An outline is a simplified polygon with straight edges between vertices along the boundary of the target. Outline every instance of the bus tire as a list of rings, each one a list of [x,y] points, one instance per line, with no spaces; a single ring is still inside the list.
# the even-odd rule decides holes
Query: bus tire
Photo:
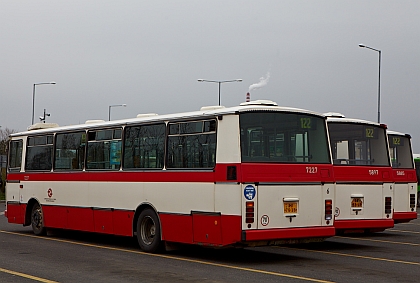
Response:
[[[39,203],[35,203],[32,208],[31,215],[31,223],[32,229],[35,235],[46,235],[46,228],[44,227],[44,223],[43,212],[41,207]]]
[[[153,253],[157,252],[162,250],[163,244],[161,237],[160,225],[158,217],[153,209],[147,208],[141,212],[137,221],[137,239],[140,247],[143,251]]]

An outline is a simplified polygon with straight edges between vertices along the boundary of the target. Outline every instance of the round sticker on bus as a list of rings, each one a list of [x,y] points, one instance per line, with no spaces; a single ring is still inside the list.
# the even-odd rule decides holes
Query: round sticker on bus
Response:
[[[255,195],[256,195],[256,191],[255,187],[251,185],[247,185],[244,189],[244,195],[247,200],[250,200],[254,199]]]

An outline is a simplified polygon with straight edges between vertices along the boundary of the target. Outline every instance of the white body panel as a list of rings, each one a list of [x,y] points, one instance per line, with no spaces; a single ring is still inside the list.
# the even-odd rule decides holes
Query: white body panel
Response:
[[[211,183],[136,183],[122,182],[123,183],[110,182],[20,182],[24,189],[20,189],[21,197],[21,202],[26,203],[35,196],[42,205],[55,205],[75,207],[113,208],[113,209],[134,211],[141,203],[150,203],[159,212],[167,212],[185,214],[189,214],[193,211],[200,211],[215,212],[215,185]],[[217,212],[223,212],[227,210],[236,215],[240,215],[240,210],[236,205],[236,213],[230,204],[226,202],[226,208],[219,203]],[[17,189],[8,189],[8,196],[9,200],[15,198]],[[52,197],[48,196],[48,189],[52,189]]]
[[[324,216],[324,199],[334,199],[334,184],[318,185],[271,185],[263,185],[255,186],[257,193],[254,201],[256,204],[256,220],[249,229],[295,228],[296,227],[323,226],[328,226],[333,223],[331,221],[327,225]],[[298,208],[297,213],[284,213],[284,202],[297,202]],[[245,202],[249,201],[243,197],[243,215],[245,216]],[[243,216],[243,229],[247,229],[247,224]]]
[[[335,220],[341,220],[366,219],[388,219],[393,215],[386,215],[384,207],[385,207],[384,201],[386,196],[393,196],[393,183],[386,183],[383,185],[373,185],[375,184],[367,185],[356,184],[358,185],[347,184],[336,184],[335,201]],[[351,206],[352,198],[357,198],[362,198],[363,208],[352,208]]]
[[[223,117],[223,120],[219,120],[218,124],[217,147],[217,155],[216,159],[218,163],[240,163],[241,159],[240,150],[239,115],[227,115]]]
[[[394,212],[407,212],[411,211],[410,204],[410,194],[414,194],[416,198],[417,196],[417,183],[397,183],[393,186],[395,187],[394,194]]]

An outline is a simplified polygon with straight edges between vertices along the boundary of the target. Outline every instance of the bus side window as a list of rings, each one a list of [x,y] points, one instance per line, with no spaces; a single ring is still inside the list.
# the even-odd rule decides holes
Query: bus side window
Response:
[[[116,129],[111,129],[91,131],[88,132],[88,137],[87,162],[87,169],[97,169],[116,170],[120,170],[121,158],[121,151],[122,147],[121,138],[121,128]]]
[[[12,172],[19,172],[21,168],[22,158],[23,145],[23,141],[21,140],[12,140],[14,141],[10,141],[9,149],[8,166],[8,170]]]
[[[123,169],[130,169],[143,168],[148,169],[161,169],[164,165],[164,156],[165,134],[166,127],[165,124],[159,124],[157,125],[131,126],[125,128],[124,149],[124,154]]]
[[[28,137],[28,142],[26,155],[25,170],[30,171],[38,171],[36,170],[48,171],[52,169],[52,156],[53,148],[52,139],[53,135],[44,135],[42,136],[38,136]]]
[[[216,161],[216,120],[211,120],[209,121],[201,121],[182,123],[173,123],[169,124],[169,131],[167,151],[167,168],[214,168]]]
[[[54,170],[83,170],[83,162],[85,150],[86,134],[85,132],[77,132],[75,133],[65,133],[56,135],[55,152]]]

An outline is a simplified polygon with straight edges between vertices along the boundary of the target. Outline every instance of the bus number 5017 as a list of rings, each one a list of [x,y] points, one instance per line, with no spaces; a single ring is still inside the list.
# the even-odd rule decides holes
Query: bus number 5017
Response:
[[[309,174],[316,174],[317,172],[317,167],[308,167],[307,165],[306,170],[306,172]]]

